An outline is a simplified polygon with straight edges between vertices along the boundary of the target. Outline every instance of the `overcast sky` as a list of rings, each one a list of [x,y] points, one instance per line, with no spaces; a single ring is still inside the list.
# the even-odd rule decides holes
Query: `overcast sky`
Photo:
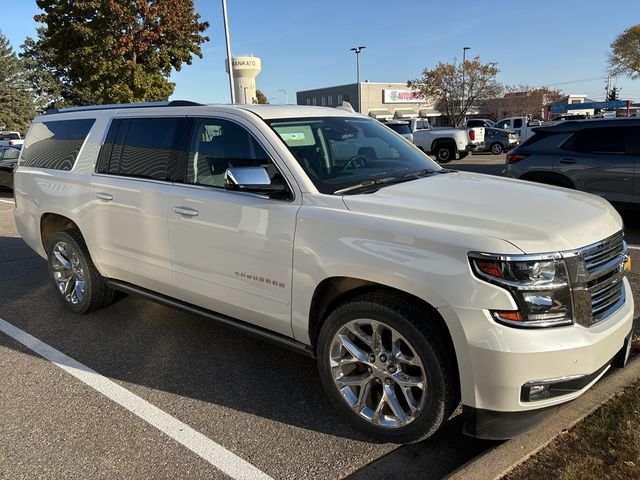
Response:
[[[459,0],[445,2],[423,0],[415,2],[332,0],[313,1],[273,0],[268,1],[227,0],[233,54],[253,54],[262,58],[262,71],[257,80],[257,86],[274,103],[284,103],[285,95],[290,103],[295,103],[295,91],[355,82],[355,54],[348,49],[355,46],[367,46],[360,55],[362,80],[378,82],[402,82],[419,77],[422,69],[433,67],[438,61],[451,62],[454,58],[461,59],[463,46],[471,47],[467,56],[480,56],[482,62],[496,61],[500,69],[498,80],[506,84],[528,84],[534,86],[554,86],[572,94],[586,94],[592,99],[603,100],[609,47],[615,36],[633,24],[640,23],[640,6],[638,0],[610,0],[606,2],[578,0],[479,1]],[[177,87],[171,99],[187,99],[207,103],[227,103],[229,99],[228,81],[224,68],[226,54],[220,0],[195,0],[196,11],[211,25],[207,33],[211,40],[203,46],[203,57],[171,76]],[[0,0],[0,29],[18,51],[26,36],[35,36],[36,23],[32,18],[38,11],[35,0]],[[640,81],[617,78],[622,98],[640,101]]]

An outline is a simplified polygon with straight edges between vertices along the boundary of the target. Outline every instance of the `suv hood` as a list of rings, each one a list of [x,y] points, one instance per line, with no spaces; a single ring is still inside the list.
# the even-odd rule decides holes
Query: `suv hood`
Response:
[[[444,173],[381,188],[376,193],[344,196],[343,200],[349,210],[360,213],[409,221],[428,227],[446,228],[458,232],[505,240],[513,244],[525,253],[540,253],[575,249],[594,243],[616,233],[623,227],[621,217],[607,201],[596,196],[568,189],[480,174],[461,172]]]

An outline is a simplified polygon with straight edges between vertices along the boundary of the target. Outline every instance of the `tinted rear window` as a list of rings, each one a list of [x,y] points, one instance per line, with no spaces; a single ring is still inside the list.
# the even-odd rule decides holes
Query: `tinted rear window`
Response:
[[[119,175],[166,180],[168,173],[169,159],[178,122],[177,118],[156,118],[152,119],[132,119],[129,123],[129,127],[122,148],[119,165]]]
[[[95,121],[94,119],[77,119],[73,120],[52,121],[33,124],[28,136],[24,144],[21,165],[31,167],[64,170],[70,170],[73,166],[80,150],[89,132]]]
[[[388,128],[389,127],[396,132],[400,134],[412,134],[411,129],[410,129],[408,124],[387,124]]]
[[[575,133],[563,146],[566,149],[586,153],[615,154],[622,155],[626,153],[626,127],[601,127],[599,128],[593,128],[585,129]]]
[[[186,169],[186,158],[190,132],[189,121],[183,118],[168,118],[146,118],[114,119],[110,127],[99,155],[96,167],[96,172],[123,176],[161,180],[169,180],[176,171]]]

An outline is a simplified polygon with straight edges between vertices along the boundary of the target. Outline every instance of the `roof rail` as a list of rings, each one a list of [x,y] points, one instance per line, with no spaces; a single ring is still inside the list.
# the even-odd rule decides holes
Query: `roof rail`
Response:
[[[59,108],[53,108],[45,111],[44,115],[81,111],[103,110],[118,109],[140,108],[159,107],[171,107],[194,106],[204,106],[204,104],[185,100],[172,100],[174,101],[150,102],[129,103],[117,104],[109,104]]]

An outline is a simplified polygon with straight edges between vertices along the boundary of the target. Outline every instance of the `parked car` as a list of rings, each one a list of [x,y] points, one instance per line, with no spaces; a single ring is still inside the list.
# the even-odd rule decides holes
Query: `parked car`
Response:
[[[485,140],[479,151],[488,151],[495,155],[498,155],[511,150],[519,144],[519,138],[517,134],[512,131],[497,128],[485,127]]]
[[[411,142],[413,142],[413,134],[408,121],[396,120],[387,120],[380,123],[382,123],[396,132]]]
[[[19,132],[9,131],[2,131],[0,134],[0,146],[16,146],[24,144],[24,140]]]
[[[18,158],[20,153],[20,148],[14,147],[0,147],[0,186],[6,188],[13,189],[13,174],[18,162]]]
[[[618,204],[640,204],[640,190],[636,187],[639,180],[637,166],[640,161],[640,146],[637,140],[640,136],[640,119],[634,118],[611,119],[569,120],[553,125],[536,128],[532,137],[507,155],[505,176],[585,191],[598,195]]]
[[[432,127],[427,119],[421,119],[421,128],[416,129],[413,133],[413,143],[426,153],[432,153],[438,162],[446,163],[457,158],[464,158],[471,152],[479,148],[484,141],[485,131],[484,127],[469,128]],[[417,124],[418,119],[415,119]]]
[[[335,108],[261,105],[203,106],[184,101],[161,105],[120,105],[52,111],[33,120],[15,174],[15,222],[22,239],[48,263],[54,293],[67,309],[80,315],[111,304],[116,289],[201,315],[224,326],[236,328],[316,358],[321,381],[333,406],[369,435],[386,442],[415,442],[432,435],[462,402],[466,433],[492,439],[513,437],[553,411],[553,407],[580,396],[613,365],[624,366],[630,349],[634,304],[625,272],[628,265],[621,218],[606,200],[583,193],[473,173],[448,171],[376,120]]]

